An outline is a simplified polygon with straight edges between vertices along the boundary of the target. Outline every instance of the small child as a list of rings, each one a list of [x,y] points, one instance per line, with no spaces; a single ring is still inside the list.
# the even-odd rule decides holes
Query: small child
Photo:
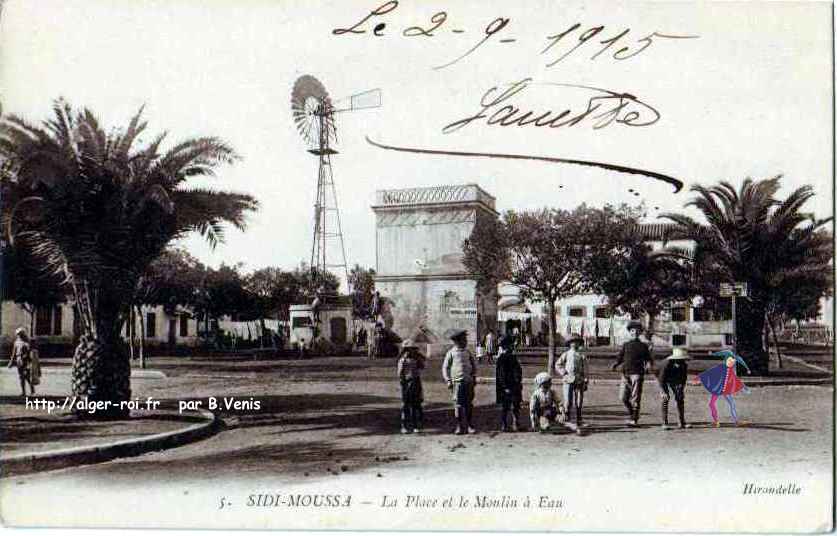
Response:
[[[454,433],[458,435],[465,433],[473,434],[477,432],[473,426],[473,403],[475,394],[476,372],[476,365],[473,354],[467,348],[467,330],[458,329],[453,331],[450,338],[455,344],[447,353],[442,365],[442,375],[451,393],[454,404],[454,415],[457,424]]]
[[[683,429],[691,427],[685,422],[684,405],[684,392],[688,371],[686,361],[689,357],[685,349],[680,347],[675,347],[672,351],[672,355],[668,356],[661,366],[657,377],[661,392],[662,404],[662,430],[669,430],[668,415],[668,407],[671,394],[673,394],[677,405],[679,427]]]
[[[570,348],[557,359],[554,366],[554,372],[563,376],[563,389],[565,413],[569,421],[574,407],[576,417],[575,428],[577,434],[582,435],[582,413],[584,394],[587,387],[586,368],[586,356],[579,351],[584,341],[581,337],[573,337],[569,342]]]
[[[402,348],[397,365],[397,371],[401,387],[402,399],[401,424],[401,434],[411,433],[421,433],[423,425],[423,391],[421,379],[421,372],[424,368],[425,359],[411,339],[402,342]]]
[[[507,336],[500,340],[500,349],[496,362],[496,394],[497,404],[502,407],[501,422],[501,430],[505,432],[509,431],[509,418],[511,415],[511,431],[515,432],[519,431],[519,419],[522,394],[522,367],[513,350],[514,342],[512,336]]]
[[[534,432],[542,430],[541,425],[541,418],[547,419],[548,424],[547,429],[555,422],[561,420],[562,413],[562,409],[559,398],[552,388],[552,379],[550,375],[544,371],[535,376],[534,382],[535,388],[530,399],[530,410],[531,430]]]

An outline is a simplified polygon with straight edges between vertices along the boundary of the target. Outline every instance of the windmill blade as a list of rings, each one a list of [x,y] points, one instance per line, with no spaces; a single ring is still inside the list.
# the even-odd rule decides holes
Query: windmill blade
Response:
[[[359,93],[350,96],[339,100],[334,103],[334,112],[340,112],[357,110],[375,108],[381,107],[382,103],[382,95],[380,87]]]
[[[295,81],[291,97],[291,109],[293,120],[302,138],[311,146],[318,146],[323,135],[336,139],[333,134],[333,122],[331,116],[333,108],[330,97],[322,84],[315,77],[308,75],[303,75]],[[326,117],[326,127],[324,132],[320,132],[320,118],[324,113]]]

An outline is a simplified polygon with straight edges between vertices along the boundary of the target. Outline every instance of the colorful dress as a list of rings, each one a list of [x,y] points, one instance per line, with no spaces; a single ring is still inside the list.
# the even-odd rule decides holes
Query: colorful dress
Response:
[[[731,358],[735,360],[730,364],[726,362],[713,367],[700,374],[699,378],[702,384],[710,394],[709,406],[713,421],[717,426],[719,419],[716,404],[718,397],[723,397],[728,403],[733,421],[738,424],[737,412],[733,395],[741,391],[750,391],[738,377],[735,370],[735,363],[741,363],[749,371],[745,361],[739,356],[728,350],[711,354],[716,357]]]

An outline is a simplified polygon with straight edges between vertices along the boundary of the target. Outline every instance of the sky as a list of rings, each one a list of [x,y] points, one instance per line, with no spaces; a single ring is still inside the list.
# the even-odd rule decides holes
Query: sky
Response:
[[[337,115],[338,153],[332,161],[349,264],[375,265],[373,200],[376,189],[476,183],[496,198],[498,210],[645,202],[650,222],[661,212],[682,210],[692,185],[783,175],[781,195],[808,183],[818,192],[808,208],[821,217],[833,213],[831,6],[826,3],[689,3],[402,1],[393,9],[356,26],[365,34],[332,32],[353,27],[385,1],[174,0],[118,2],[99,0],[6,0],[0,22],[0,96],[4,110],[36,121],[49,116],[52,100],[62,95],[75,105],[91,107],[107,125],[124,125],[141,105],[150,124],[146,141],[159,131],[169,131],[169,142],[200,135],[217,135],[230,143],[244,159],[195,184],[252,193],[262,204],[244,232],[229,229],[226,242],[213,250],[199,236],[178,243],[207,264],[243,262],[247,271],[269,265],[290,268],[310,257],[317,163],[295,130],[289,99],[295,80],[306,73],[317,77],[335,99],[372,88],[382,89],[382,107]],[[488,115],[507,104],[537,115],[571,108],[577,116],[602,90],[635,96],[611,123],[598,128],[591,118],[557,128],[489,125],[484,117],[446,134],[444,126],[475,115],[513,83],[531,79],[518,93],[488,109]],[[413,154],[383,150],[367,143],[366,137],[383,144],[426,149],[532,155],[599,162],[657,172],[681,180],[685,187],[677,194],[669,184],[643,176],[598,168],[547,162]],[[442,10],[447,16],[430,35],[403,36],[408,27],[432,27],[431,18]],[[474,52],[445,67],[476,45]]]

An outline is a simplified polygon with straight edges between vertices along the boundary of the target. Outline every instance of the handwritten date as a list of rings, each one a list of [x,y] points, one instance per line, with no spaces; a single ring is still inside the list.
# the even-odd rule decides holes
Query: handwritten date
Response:
[[[635,57],[643,52],[654,43],[654,39],[692,39],[700,37],[695,35],[675,35],[663,34],[655,31],[638,40],[639,47],[623,46],[612,54],[612,58],[616,60],[625,60]],[[552,67],[600,34],[605,30],[605,26],[600,25],[585,30],[577,36],[577,43],[568,50],[549,63],[546,67]],[[564,31],[547,37],[549,43],[541,52],[541,56],[560,44],[564,38],[572,34],[581,28],[581,23],[576,23]],[[632,29],[628,28],[607,39],[603,39],[598,43],[604,46],[591,56],[589,60],[594,60],[629,34]]]
[[[692,39],[698,38],[698,35],[675,35],[655,31],[635,40],[630,39],[631,28],[627,28],[606,38],[604,24],[584,29],[581,23],[576,22],[563,31],[547,36],[547,45],[540,51],[540,55],[555,54],[546,67],[552,67],[579,50],[591,50],[598,43],[599,47],[588,59],[595,60],[609,50],[614,50],[610,56],[614,60],[625,61],[641,54],[658,41]],[[332,34],[338,36],[355,35],[371,33],[373,37],[386,37],[388,16],[398,8],[399,0],[389,0],[368,12],[351,26],[332,29]],[[481,31],[477,41],[453,59],[432,68],[438,70],[455,65],[486,45],[490,40],[499,44],[515,43],[519,40],[513,37],[494,38],[499,34],[506,37],[511,18],[500,16],[490,21]],[[467,30],[457,27],[449,28],[449,14],[445,11],[438,11],[430,17],[429,21],[404,28],[399,35],[405,38],[431,38],[449,31],[455,34],[464,34]]]

